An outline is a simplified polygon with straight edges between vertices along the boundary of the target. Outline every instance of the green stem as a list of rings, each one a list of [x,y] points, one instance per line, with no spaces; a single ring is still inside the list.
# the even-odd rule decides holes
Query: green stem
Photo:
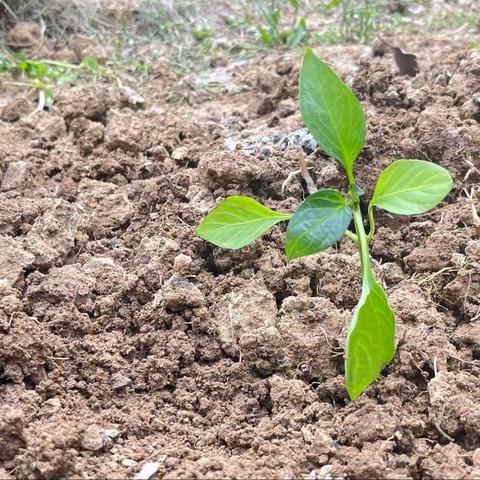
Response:
[[[350,239],[355,243],[358,245],[358,239],[357,235],[349,230],[346,230],[344,234],[344,235]]]
[[[81,69],[81,65],[75,65],[62,62],[58,61],[50,60],[42,60],[42,63],[48,64],[54,66],[71,69]]]
[[[367,241],[370,242],[373,238],[375,231],[375,224],[373,212],[373,206],[369,203],[368,210],[368,216],[370,225],[370,229],[369,232],[367,236]]]
[[[368,246],[368,241],[363,224],[363,220],[360,208],[360,200],[356,191],[355,190],[354,185],[350,185],[350,193],[352,201],[352,206],[353,218],[358,242],[357,242],[359,249],[361,261],[363,283],[370,283],[373,277]]]

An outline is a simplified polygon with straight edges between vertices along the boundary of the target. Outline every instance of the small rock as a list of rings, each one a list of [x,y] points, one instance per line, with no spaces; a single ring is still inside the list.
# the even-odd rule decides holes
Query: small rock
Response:
[[[43,406],[48,413],[52,413],[58,411],[61,407],[61,401],[59,398],[55,397],[47,400],[43,403]]]
[[[94,451],[98,451],[102,449],[104,445],[104,441],[99,428],[95,426],[90,426],[84,431],[81,437],[81,447],[85,450]]]
[[[333,469],[333,467],[331,464],[327,464],[322,466],[316,476],[316,478],[320,480],[320,479],[329,480],[333,479],[333,477],[331,473]]]
[[[224,140],[224,146],[227,150],[231,151],[233,151],[236,149],[238,142],[238,141],[231,137],[228,138]]]
[[[149,462],[145,463],[141,470],[135,475],[134,480],[149,480],[158,470],[160,466],[160,463],[156,462]]]
[[[84,450],[93,451],[98,451],[112,446],[112,440],[119,436],[119,432],[114,429],[101,429],[97,426],[93,425],[86,428],[83,433],[80,442],[81,446]]]
[[[145,99],[137,92],[133,89],[127,86],[121,85],[120,89],[123,95],[123,99],[126,104],[130,106],[134,109],[141,107],[145,103]]]
[[[189,156],[189,151],[187,147],[179,147],[172,152],[171,156],[174,161],[179,165],[183,165],[187,164],[190,159]]]
[[[126,458],[121,461],[121,464],[126,467],[132,467],[136,465],[137,465],[138,462],[132,459]]]
[[[466,256],[460,253],[456,252],[454,253],[453,253],[450,262],[451,260],[452,265],[458,268],[460,268],[464,266],[466,261]]]
[[[132,381],[129,377],[125,376],[120,373],[114,373],[111,377],[110,382],[113,388],[115,389],[119,389],[129,385],[133,382]]]
[[[173,275],[166,283],[163,289],[155,295],[155,299],[154,301],[156,304],[163,303],[164,306],[174,311],[180,311],[187,307],[195,308],[204,305],[205,299],[201,291],[189,281],[179,276]]]
[[[101,433],[104,438],[109,438],[114,439],[118,437],[120,432],[118,430],[114,429],[106,429],[101,432]]]
[[[183,270],[188,268],[192,262],[192,258],[189,256],[184,254],[180,254],[175,257],[174,262],[174,269],[177,270]]]
[[[19,188],[23,185],[26,179],[27,170],[28,164],[26,161],[18,161],[9,163],[8,167],[3,177],[1,188],[2,191],[7,191]]]
[[[301,431],[303,438],[306,443],[312,443],[314,439],[314,436],[311,431],[304,427],[302,427]]]

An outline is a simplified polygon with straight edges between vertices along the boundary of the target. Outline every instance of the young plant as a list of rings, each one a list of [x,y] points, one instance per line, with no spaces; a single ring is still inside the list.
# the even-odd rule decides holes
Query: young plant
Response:
[[[57,61],[44,59],[42,60],[31,59],[18,52],[11,52],[6,54],[0,53],[0,75],[3,73],[8,73],[16,80],[12,82],[6,81],[5,85],[13,85],[26,87],[35,89],[38,93],[38,102],[37,107],[32,114],[40,111],[52,105],[54,101],[54,97],[53,90],[54,86],[76,82],[82,73],[96,79],[100,76],[109,74],[107,69],[100,64],[96,59],[89,57],[84,58],[81,64],[75,65]]]
[[[285,44],[288,48],[292,48],[304,41],[308,33],[306,22],[304,18],[298,16],[300,6],[300,0],[288,0],[288,4],[294,9],[294,19],[290,30],[280,30],[281,8],[276,0],[271,0],[269,6],[266,5],[267,2],[261,1],[257,1],[260,16],[269,27],[259,26],[257,28],[260,40],[263,44],[271,46],[281,44]]]
[[[197,229],[198,235],[216,245],[225,248],[238,249],[252,242],[277,223],[288,219],[285,253],[289,260],[317,253],[336,243],[345,235],[357,245],[360,256],[362,279],[362,292],[348,331],[345,349],[345,365],[346,387],[351,400],[356,399],[379,375],[383,367],[393,359],[395,352],[395,317],[382,286],[376,281],[372,270],[368,244],[372,240],[375,230],[373,211],[375,206],[396,214],[405,215],[421,214],[435,207],[452,189],[452,180],[447,170],[435,164],[421,160],[396,160],[379,175],[368,209],[370,229],[366,235],[360,207],[361,197],[365,193],[355,180],[353,168],[356,159],[365,144],[366,122],[361,104],[346,84],[323,62],[315,56],[311,49],[306,48],[299,80],[301,114],[304,122],[323,151],[336,159],[344,168],[350,186],[346,195],[334,189],[321,189],[307,197],[293,214],[275,212],[247,197],[237,196],[226,198],[204,218]],[[347,230],[353,218],[355,232]]]

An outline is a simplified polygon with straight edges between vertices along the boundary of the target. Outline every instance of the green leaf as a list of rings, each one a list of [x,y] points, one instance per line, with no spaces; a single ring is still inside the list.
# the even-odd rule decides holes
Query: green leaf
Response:
[[[321,190],[308,197],[297,209],[288,224],[286,238],[286,254],[288,258],[292,259],[316,253],[326,249],[340,239],[346,230],[351,220],[352,212],[341,193],[336,190]]]
[[[304,123],[323,150],[338,160],[346,170],[350,183],[353,183],[353,166],[355,159],[363,147],[366,133],[366,125],[362,106],[351,90],[337,75],[332,69],[314,55],[313,50],[306,48],[299,79],[301,113]]]
[[[446,169],[430,162],[419,160],[397,160],[390,165],[380,174],[370,205],[379,207],[396,214],[411,215],[423,213],[433,208],[444,199],[451,189],[453,184],[450,174]]]
[[[256,201],[247,197],[239,196],[233,196],[225,199],[204,218],[197,228],[197,234],[202,238],[220,247],[232,249],[238,249],[250,243],[259,237],[275,224],[283,220],[288,220],[292,215],[274,212]]]
[[[357,306],[350,326],[346,344],[346,358],[345,365],[346,385],[350,398],[354,400],[377,378],[383,367],[393,359],[395,352],[394,338],[395,334],[395,316],[389,305],[384,291],[371,275],[363,284],[361,297]]]

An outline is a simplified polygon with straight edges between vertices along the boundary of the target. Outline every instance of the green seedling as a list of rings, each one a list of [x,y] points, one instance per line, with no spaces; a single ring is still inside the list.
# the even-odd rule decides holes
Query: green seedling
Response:
[[[337,160],[344,168],[349,186],[347,194],[333,189],[321,189],[307,197],[293,214],[275,212],[247,197],[237,196],[226,198],[204,218],[197,228],[198,235],[219,247],[237,249],[251,243],[274,225],[282,221],[289,221],[286,231],[286,255],[289,260],[317,253],[333,245],[345,235],[355,243],[359,249],[362,279],[362,292],[348,331],[345,349],[345,367],[346,387],[351,400],[356,399],[378,376],[383,368],[393,359],[395,352],[395,317],[382,286],[376,281],[372,269],[368,246],[375,233],[374,206],[398,215],[412,215],[424,213],[439,204],[452,188],[452,180],[447,170],[428,161],[403,159],[392,162],[380,175],[367,209],[370,225],[369,234],[365,230],[360,205],[364,191],[355,181],[353,165],[364,145],[366,130],[366,122],[361,104],[349,88],[332,69],[314,55],[311,49],[306,49],[299,78],[300,108],[303,121],[323,151]],[[355,232],[348,229],[353,218]]]
[[[255,0],[256,14],[248,13],[245,15],[243,20],[239,20],[233,16],[228,16],[223,19],[229,27],[241,30],[242,35],[253,36],[262,44],[269,47],[272,47],[284,45],[288,48],[293,48],[305,41],[310,34],[308,30],[305,18],[300,15],[301,4],[300,0],[271,0],[268,2]],[[291,21],[290,25],[285,25],[288,17],[289,11],[291,12]]]
[[[376,0],[362,0],[361,2],[357,0],[327,0],[321,3],[320,10],[323,13],[333,13],[337,20],[329,30],[328,35],[329,39],[334,42],[355,42],[364,43],[370,41],[382,25],[383,31],[390,26],[395,19],[395,15],[391,13],[391,5],[386,2],[379,2]],[[326,38],[325,32],[320,37]]]
[[[36,60],[28,58],[21,53],[14,52],[0,54],[0,73],[8,73],[17,80],[10,82],[5,82],[6,85],[14,85],[32,88],[38,92],[38,106],[32,114],[52,105],[54,100],[53,88],[56,86],[76,82],[81,75],[87,75],[96,79],[97,78],[108,74],[108,70],[103,66],[94,58],[87,57],[83,59],[82,63],[75,65],[52,60]]]
[[[281,11],[280,7],[276,0],[272,0],[268,7],[265,2],[257,2],[259,13],[261,18],[267,25],[266,27],[262,25],[257,27],[260,42],[266,45],[271,46],[281,44],[285,44],[288,48],[292,48],[304,41],[308,33],[306,22],[304,18],[298,16],[300,5],[300,0],[289,0],[288,3],[294,10],[294,19],[290,30],[280,30]]]

